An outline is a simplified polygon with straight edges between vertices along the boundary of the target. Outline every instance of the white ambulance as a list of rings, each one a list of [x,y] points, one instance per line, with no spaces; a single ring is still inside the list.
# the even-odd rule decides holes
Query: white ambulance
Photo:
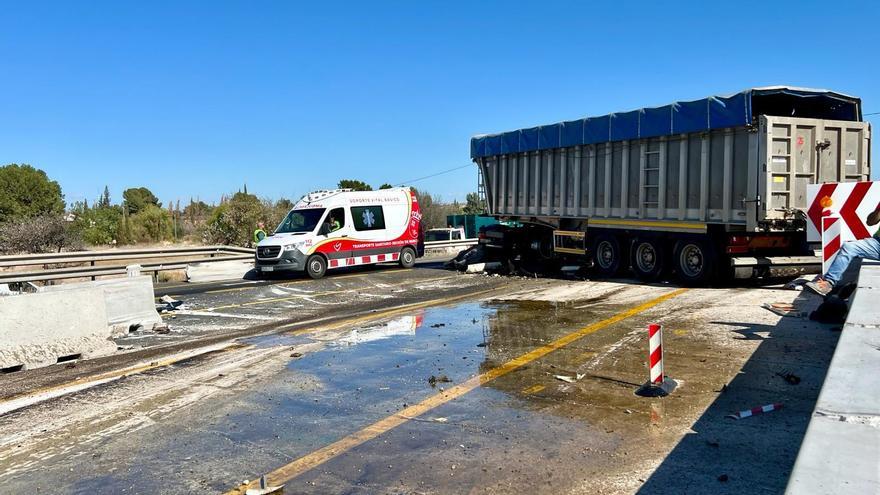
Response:
[[[423,236],[421,228],[421,216],[416,195],[408,188],[392,188],[375,191],[355,191],[344,189],[316,191],[305,196],[297,203],[271,235],[258,243],[255,255],[255,269],[260,273],[280,271],[305,271],[313,278],[321,278],[330,269],[386,262],[399,262],[402,267],[412,267],[417,257],[423,253]]]

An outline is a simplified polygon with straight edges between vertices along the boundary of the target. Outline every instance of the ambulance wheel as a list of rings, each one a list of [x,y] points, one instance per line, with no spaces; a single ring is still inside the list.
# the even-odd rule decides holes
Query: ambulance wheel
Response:
[[[416,255],[414,250],[410,247],[406,247],[401,250],[399,260],[400,266],[404,268],[411,268],[415,265]]]
[[[306,270],[309,276],[313,279],[320,279],[325,275],[327,267],[326,259],[319,255],[313,255],[307,259],[306,266]]]

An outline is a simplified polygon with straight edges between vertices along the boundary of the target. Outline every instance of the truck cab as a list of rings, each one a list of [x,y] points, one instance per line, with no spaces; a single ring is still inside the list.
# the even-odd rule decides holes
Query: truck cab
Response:
[[[451,227],[447,228],[435,228],[427,230],[425,234],[425,242],[459,241],[465,239],[465,233],[464,228],[454,228]]]

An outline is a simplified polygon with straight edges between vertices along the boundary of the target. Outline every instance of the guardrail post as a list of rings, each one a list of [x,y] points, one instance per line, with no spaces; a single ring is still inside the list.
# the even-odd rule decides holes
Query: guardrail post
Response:
[[[92,267],[96,266],[95,265],[95,261],[93,260],[91,260],[90,265]],[[94,281],[96,280],[96,276],[92,275],[94,276],[91,276],[91,280]]]

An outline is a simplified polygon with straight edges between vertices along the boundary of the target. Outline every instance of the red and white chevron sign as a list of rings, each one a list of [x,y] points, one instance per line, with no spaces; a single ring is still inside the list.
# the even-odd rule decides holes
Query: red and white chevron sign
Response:
[[[880,181],[868,181],[864,182],[830,183],[807,185],[807,202],[808,206],[807,238],[808,242],[820,242],[822,229],[821,220],[823,216],[840,216],[840,241],[843,242],[871,237],[878,227],[868,227],[865,222],[869,214],[875,210],[880,202]]]

